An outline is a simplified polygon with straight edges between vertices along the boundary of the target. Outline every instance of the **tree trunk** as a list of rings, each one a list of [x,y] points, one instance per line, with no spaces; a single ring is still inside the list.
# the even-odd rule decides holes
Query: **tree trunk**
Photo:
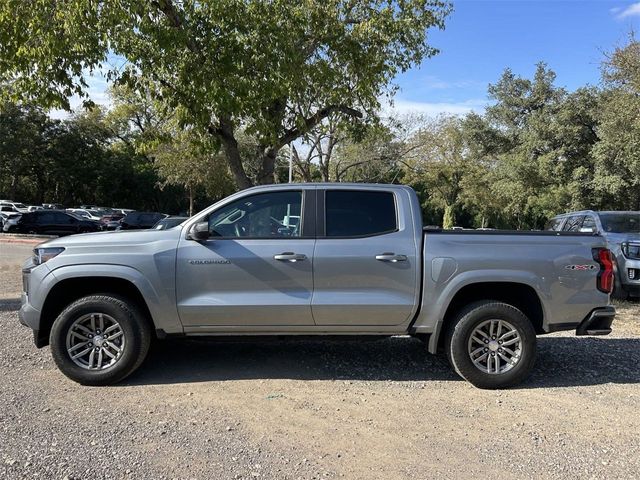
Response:
[[[446,205],[444,210],[443,221],[443,229],[452,229],[455,225],[455,214],[453,205]]]
[[[270,148],[267,148],[260,159],[260,165],[261,165],[256,181],[256,185],[263,185],[270,184],[274,183],[275,179],[274,175],[277,152]]]
[[[192,185],[189,185],[188,189],[189,195],[189,217],[193,216],[194,210],[194,198],[193,189]]]

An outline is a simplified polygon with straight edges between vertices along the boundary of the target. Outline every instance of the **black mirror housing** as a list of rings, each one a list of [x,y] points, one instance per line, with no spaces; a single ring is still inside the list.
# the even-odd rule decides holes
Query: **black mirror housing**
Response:
[[[197,241],[203,241],[209,239],[211,235],[209,229],[209,225],[206,221],[204,222],[198,222],[192,226],[189,234],[190,238]]]

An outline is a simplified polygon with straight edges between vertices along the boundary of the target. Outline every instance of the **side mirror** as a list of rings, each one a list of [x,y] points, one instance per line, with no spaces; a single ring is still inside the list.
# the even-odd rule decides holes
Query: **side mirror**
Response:
[[[211,235],[209,229],[209,223],[205,221],[206,222],[200,222],[193,225],[189,233],[190,238],[196,241],[204,241],[208,239]]]
[[[581,233],[595,233],[595,231],[594,227],[583,227],[578,231]]]

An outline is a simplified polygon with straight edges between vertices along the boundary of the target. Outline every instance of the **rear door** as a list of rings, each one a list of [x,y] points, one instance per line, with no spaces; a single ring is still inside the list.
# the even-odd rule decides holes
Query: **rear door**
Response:
[[[314,253],[314,290],[312,302],[313,317],[316,325],[357,326],[393,326],[409,321],[415,313],[420,274],[418,237],[411,207],[409,191],[400,189],[386,189],[374,187],[360,189],[336,188],[318,190],[318,218],[316,247]]]

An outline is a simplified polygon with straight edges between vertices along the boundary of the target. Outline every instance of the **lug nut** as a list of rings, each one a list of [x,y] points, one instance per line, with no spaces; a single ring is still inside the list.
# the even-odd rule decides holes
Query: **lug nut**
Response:
[[[486,338],[484,341],[485,345],[486,344],[489,342]]]
[[[498,352],[502,353],[503,350],[501,348],[497,350],[499,351]]]

